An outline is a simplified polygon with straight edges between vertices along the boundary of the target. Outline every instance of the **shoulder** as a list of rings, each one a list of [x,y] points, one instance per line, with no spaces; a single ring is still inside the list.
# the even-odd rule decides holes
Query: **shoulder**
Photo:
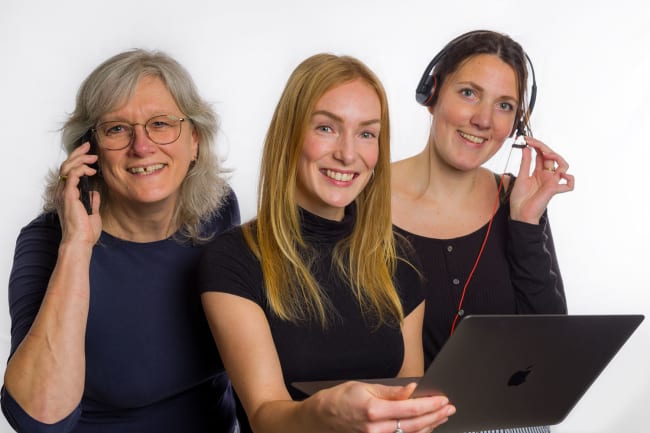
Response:
[[[262,285],[263,277],[260,263],[249,247],[244,237],[242,229],[239,225],[220,234],[207,244],[201,257],[199,269],[199,284],[201,292],[222,292],[234,294],[254,300],[258,303],[262,302]]]
[[[223,215],[227,215],[230,221],[234,225],[240,225],[240,213],[238,200],[236,195],[233,189],[229,187],[228,191],[223,200],[220,212]]]
[[[408,315],[424,298],[424,280],[421,271],[421,263],[416,251],[406,237],[396,233],[395,236],[396,250],[398,258],[394,281],[395,286],[400,296],[405,315]]]
[[[417,162],[416,157],[412,157],[404,159],[391,163],[391,189],[393,194],[406,194],[412,187],[412,182],[408,182],[413,179],[413,173],[416,168]]]
[[[229,188],[228,193],[225,195],[218,213],[223,225],[228,228],[240,225],[240,212],[238,200],[234,190]]]
[[[243,226],[236,226],[220,233],[205,245],[202,253],[201,264],[202,268],[213,270],[219,269],[223,272],[239,272],[259,266],[259,261],[249,246],[245,238],[243,231]],[[254,225],[254,222],[249,222],[247,226]]]
[[[392,225],[394,241],[395,243],[396,253],[399,259],[404,260],[410,262],[417,260],[417,253],[415,249],[410,240],[411,233],[397,226]]]
[[[220,206],[215,212],[214,211],[204,224],[203,231],[206,235],[218,234],[227,230],[240,224],[240,211],[237,197],[233,189],[229,189],[227,193],[225,194]]]
[[[220,232],[210,241],[204,246],[204,255],[213,256],[226,256],[238,253],[242,250],[247,249],[247,247],[241,226],[233,226]]]
[[[18,239],[18,245],[28,242],[37,241],[50,241],[54,243],[58,246],[62,235],[58,214],[54,212],[48,212],[46,213],[42,213],[21,229]]]

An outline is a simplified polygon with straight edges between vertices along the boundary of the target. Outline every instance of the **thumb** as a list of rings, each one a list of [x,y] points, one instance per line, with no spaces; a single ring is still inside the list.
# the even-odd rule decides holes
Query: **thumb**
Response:
[[[97,191],[90,191],[91,195],[91,199],[92,213],[95,214],[99,213],[100,205],[101,201],[100,197],[100,193]]]
[[[393,386],[377,385],[374,391],[375,396],[381,399],[388,400],[406,400],[411,396],[417,385],[418,384],[414,382],[403,386]]]

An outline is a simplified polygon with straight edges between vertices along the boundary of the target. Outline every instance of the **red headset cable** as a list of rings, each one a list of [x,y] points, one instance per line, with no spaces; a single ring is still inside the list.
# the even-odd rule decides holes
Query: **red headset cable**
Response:
[[[498,208],[500,200],[500,194],[503,187],[503,181],[509,162],[513,147],[514,148],[525,148],[526,144],[520,144],[515,141],[511,148],[506,162],[506,166],[500,179],[497,191],[495,203],[482,244],[475,261],[462,290],[461,296],[449,335],[452,335],[459,318],[464,314],[462,307],[467,290],[469,284],[477,267],[486,245],[494,218]]]

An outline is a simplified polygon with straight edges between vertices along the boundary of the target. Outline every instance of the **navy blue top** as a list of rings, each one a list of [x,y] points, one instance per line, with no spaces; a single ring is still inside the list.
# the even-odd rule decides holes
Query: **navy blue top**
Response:
[[[198,261],[203,247],[180,242],[171,238],[149,243],[138,243],[121,240],[103,232],[93,250],[90,268],[90,300],[86,336],[86,376],[84,393],[79,406],[66,418],[53,425],[40,423],[26,414],[3,387],[2,392],[2,409],[10,424],[19,432],[139,432],[225,432],[231,430],[235,418],[232,392],[204,315],[198,294],[196,280]],[[40,307],[55,262],[62,233],[57,214],[50,213],[39,216],[22,230],[17,241],[13,267],[9,282],[9,304],[12,321],[11,355],[26,335]],[[205,225],[205,233],[219,233],[240,223],[238,202],[234,193],[230,193],[219,214]]]

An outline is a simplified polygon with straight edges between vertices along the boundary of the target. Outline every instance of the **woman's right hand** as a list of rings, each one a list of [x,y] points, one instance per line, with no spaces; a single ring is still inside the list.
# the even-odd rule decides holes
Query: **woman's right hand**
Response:
[[[73,242],[82,241],[87,243],[91,246],[97,242],[101,233],[102,224],[99,212],[100,197],[98,192],[91,190],[92,215],[88,215],[80,199],[79,185],[81,176],[91,176],[96,174],[97,170],[89,166],[97,161],[98,156],[88,153],[90,149],[90,143],[86,142],[72,151],[69,156],[61,165],[59,175],[61,186],[59,193],[60,197],[58,211],[62,229],[62,242]]]
[[[445,396],[410,398],[415,388],[415,383],[405,386],[387,386],[350,381],[320,391],[301,401],[294,401],[286,387],[279,358],[265,312],[255,301],[233,294],[206,290],[201,296],[206,316],[227,372],[246,412],[253,430],[259,433],[271,433],[275,432],[292,433],[314,432],[323,433],[395,433],[399,419],[401,430],[406,433],[427,433],[445,421],[456,411]],[[201,280],[206,279],[213,272],[221,272],[223,254],[213,254],[207,248],[201,266]]]
[[[415,382],[405,386],[388,386],[351,381],[316,393],[310,399],[304,400],[307,405],[315,404],[315,411],[320,412],[320,418],[331,424],[327,430],[339,432],[363,432],[394,433],[398,427],[405,433],[428,433],[444,422],[455,413],[455,407],[443,396],[437,396],[409,399],[416,386]]]
[[[90,293],[90,280],[89,273],[92,250],[100,235],[102,225],[99,213],[99,193],[92,192],[92,215],[88,215],[80,199],[78,184],[82,175],[94,175],[97,171],[88,165],[96,162],[98,156],[89,154],[90,143],[84,143],[73,151],[60,167],[57,206],[62,234],[56,258],[56,264],[44,289],[44,296],[28,334],[22,341],[8,362],[5,372],[5,387],[21,408],[37,421],[48,424],[59,422],[71,413],[80,403],[85,387],[85,342]],[[31,258],[30,266],[41,266],[38,258]],[[37,255],[35,251],[30,251],[31,256]]]

